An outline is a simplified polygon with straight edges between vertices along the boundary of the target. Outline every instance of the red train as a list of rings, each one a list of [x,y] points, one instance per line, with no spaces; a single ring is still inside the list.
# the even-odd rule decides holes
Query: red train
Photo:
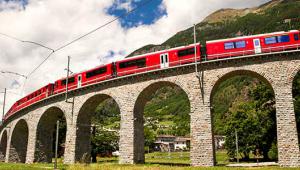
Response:
[[[87,85],[98,83],[102,81],[132,74],[140,73],[148,71],[162,69],[190,63],[202,61],[215,60],[233,57],[237,57],[253,55],[262,53],[266,53],[297,49],[300,49],[300,35],[299,29],[287,32],[279,32],[233,38],[211,41],[207,41],[204,46],[199,43],[165,50],[132,57],[98,67],[69,76],[68,81],[68,89],[72,90],[83,87]],[[5,120],[19,110],[48,97],[52,95],[62,93],[66,91],[66,78],[59,79],[53,84],[49,84],[17,101],[10,109],[5,116],[4,119]],[[196,58],[195,55],[195,48],[196,50]]]

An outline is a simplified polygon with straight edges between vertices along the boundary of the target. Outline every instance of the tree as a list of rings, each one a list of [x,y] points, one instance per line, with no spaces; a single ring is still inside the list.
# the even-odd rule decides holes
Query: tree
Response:
[[[118,107],[116,103],[113,99],[108,99],[99,104],[96,109],[94,114],[91,119],[91,122],[94,127],[93,130],[91,137],[91,150],[92,162],[96,162],[96,158],[98,154],[105,156],[111,155],[111,153],[117,150],[118,150],[118,146],[119,138],[118,132],[120,125],[120,112]]]
[[[118,145],[119,137],[117,133],[115,132],[110,132],[103,130],[99,129],[99,131],[97,128],[95,135],[91,137],[91,143],[92,149],[91,153],[92,157],[92,162],[96,162],[96,158],[97,154],[102,154],[100,155],[106,156],[111,155],[111,153],[118,150],[119,149]]]
[[[235,130],[238,134],[239,146],[239,152],[243,159],[248,160],[250,153],[257,154],[257,150],[259,154],[264,156],[264,159],[268,160],[269,158],[268,153],[271,148],[273,143],[276,143],[276,133],[274,133],[276,130],[276,118],[274,104],[274,96],[272,90],[265,85],[260,83],[250,93],[252,100],[248,102],[235,102],[229,111],[226,117],[225,124],[225,131],[226,139],[225,146],[228,152],[228,154],[231,158],[234,157],[236,152],[235,148]]]

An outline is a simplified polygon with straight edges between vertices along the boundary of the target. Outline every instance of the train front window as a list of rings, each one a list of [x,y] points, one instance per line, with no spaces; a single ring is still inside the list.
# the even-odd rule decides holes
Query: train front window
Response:
[[[283,35],[281,36],[277,36],[278,42],[279,43],[290,42],[290,38],[289,35]]]
[[[277,41],[276,37],[268,37],[266,38],[265,39],[265,44],[270,45],[268,44],[273,44],[277,43]]]
[[[224,43],[224,48],[227,50],[236,48],[234,46],[234,43],[232,42],[226,42],[228,43]]]
[[[299,40],[299,34],[297,33],[295,34],[294,35],[294,40],[297,41]]]
[[[237,48],[245,48],[246,46],[246,42],[244,41],[239,41],[235,42],[236,49]]]

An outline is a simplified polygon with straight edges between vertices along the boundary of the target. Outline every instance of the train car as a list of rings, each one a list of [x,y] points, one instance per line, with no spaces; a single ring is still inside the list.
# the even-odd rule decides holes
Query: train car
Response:
[[[208,41],[206,42],[207,56],[207,60],[212,60],[225,58],[232,57],[249,55],[263,53],[280,51],[294,49],[298,47],[300,42],[299,39],[299,30],[287,32],[278,32],[248,36],[234,38],[218,40]]]
[[[258,49],[257,50],[262,52],[263,53],[273,52],[289,50],[294,49],[296,49],[300,47],[300,42],[299,37],[300,39],[299,31],[297,30],[291,30],[293,31],[286,32],[282,32],[267,34],[263,36],[259,37],[260,41],[260,42],[257,41],[258,47],[257,46]],[[261,48],[260,46],[259,48],[259,44],[260,43]]]
[[[19,100],[13,104],[13,105],[10,109],[5,116],[5,119],[12,115],[16,112],[30,105],[43,99],[48,97],[48,96],[52,95],[53,87],[54,85],[50,83],[50,84],[47,85],[39,89],[24,97]]]
[[[236,38],[219,40],[207,41],[206,44],[207,60],[212,60],[225,58],[237,56],[250,55],[255,53],[253,49],[254,49],[254,45],[253,40],[254,37],[250,36],[251,37],[240,37]]]
[[[69,76],[68,81],[68,90],[73,90],[80,87],[92,84],[108,79],[112,78],[114,74],[113,69],[114,69],[112,64],[109,64],[105,65],[99,66],[90,70],[85,71]],[[56,81],[54,85],[54,89],[53,94],[58,94],[66,91],[66,77]]]
[[[196,47],[196,59],[198,62],[201,58],[200,45],[198,42],[198,44],[194,44],[186,46],[179,47],[162,51],[155,52],[124,59],[125,60],[117,61],[115,64],[116,68],[117,76],[121,76],[138,73],[157,69],[162,69],[178,65],[180,65],[194,62],[195,60],[195,45]]]
[[[68,83],[68,90],[72,90],[77,88],[78,84],[78,79],[79,77],[81,83],[81,77],[79,76],[80,77],[76,76],[79,74],[72,74],[74,75],[70,75],[68,79],[68,82],[67,81],[66,77],[60,79],[56,81],[55,80],[53,94],[58,94],[66,91],[66,84]]]
[[[78,74],[77,77],[78,83],[78,87],[85,86],[91,84],[92,84],[105,80],[112,78],[116,73],[115,74],[114,68],[112,63],[109,64],[100,66],[99,66],[90,70],[84,71]]]

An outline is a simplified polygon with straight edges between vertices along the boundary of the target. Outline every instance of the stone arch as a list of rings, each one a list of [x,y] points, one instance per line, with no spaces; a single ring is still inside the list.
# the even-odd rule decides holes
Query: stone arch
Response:
[[[0,161],[3,161],[4,163],[6,155],[7,143],[7,131],[5,130],[3,130],[0,143]]]
[[[86,100],[83,103],[78,113],[76,121],[76,131],[75,152],[75,161],[86,162],[91,160],[85,160],[90,156],[91,148],[91,139],[90,141],[91,133],[91,119],[98,105],[108,99],[113,99],[120,109],[119,104],[115,99],[115,98],[107,94],[97,94],[90,97]]]
[[[210,106],[210,113],[212,121],[212,126],[213,142],[214,158],[215,164],[216,162],[216,155],[215,146],[214,128],[212,108],[213,100],[213,96],[215,95],[216,91],[221,84],[223,82],[228,79],[232,78],[236,76],[246,76],[258,79],[259,80],[265,84],[271,89],[273,94],[274,94],[274,101],[275,99],[275,89],[272,84],[273,83],[272,79],[263,73],[258,72],[251,70],[241,69],[243,70],[238,69],[236,70],[231,70],[227,72],[222,73],[221,75],[217,76],[217,79],[211,84],[213,85],[209,94]],[[275,123],[277,127],[277,122],[275,122]],[[276,132],[277,134],[277,129]]]
[[[28,135],[29,131],[27,122],[23,119],[20,119],[16,124],[13,130],[11,137],[10,147],[9,154],[9,162],[18,162],[25,163],[26,159],[27,148],[28,142]]]
[[[60,108],[56,107],[50,107],[42,114],[39,120],[37,125],[36,138],[36,146],[34,160],[36,162],[46,162],[51,163],[54,155],[53,154],[53,141],[55,138],[54,134],[56,129],[57,120],[66,120],[65,114],[64,113]],[[60,122],[60,126],[61,124],[63,122]]]
[[[228,79],[235,76],[248,76],[256,78],[263,82],[272,89],[273,93],[275,92],[273,86],[271,85],[272,81],[269,77],[265,76],[263,75],[265,74],[260,73],[250,70],[234,70],[223,74],[223,75],[218,76],[218,77],[215,82],[212,83],[213,85],[212,89],[210,93],[210,103],[212,103],[211,100],[220,84],[227,79]]]
[[[163,87],[169,86],[170,87],[178,87],[185,93],[186,97],[189,101],[189,105],[190,111],[188,112],[191,112],[191,100],[189,94],[184,88],[181,84],[177,84],[180,82],[160,81],[159,82],[155,82],[147,86],[139,93],[134,105],[134,111],[133,109],[134,119],[134,136],[133,151],[134,155],[133,158],[135,163],[144,163],[145,161],[145,157],[144,152],[145,154],[144,147],[144,117],[143,119],[144,113],[144,109],[147,102],[150,101],[153,96],[151,95],[153,94],[159,89]]]

